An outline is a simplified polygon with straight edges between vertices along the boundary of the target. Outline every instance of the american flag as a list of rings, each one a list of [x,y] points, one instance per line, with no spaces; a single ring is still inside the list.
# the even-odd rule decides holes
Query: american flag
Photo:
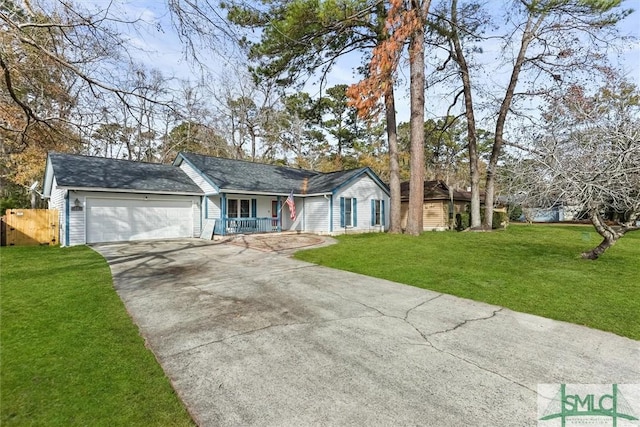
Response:
[[[293,195],[293,191],[292,190],[290,194],[288,197],[285,202],[288,206],[290,211],[290,218],[295,221],[296,215],[295,204]]]

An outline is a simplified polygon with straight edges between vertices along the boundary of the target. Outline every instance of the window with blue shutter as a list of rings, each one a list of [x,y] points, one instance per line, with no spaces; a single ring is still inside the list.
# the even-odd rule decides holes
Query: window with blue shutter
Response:
[[[348,198],[340,197],[340,227],[357,227],[357,199],[353,198]]]
[[[370,224],[371,226],[375,226],[376,224],[376,201],[377,200],[373,199],[371,201],[371,220]]]
[[[257,199],[253,198],[255,199],[251,199],[251,217],[257,217]]]
[[[352,199],[352,223],[353,227],[357,227],[357,199],[355,198]]]
[[[384,225],[384,201],[379,199],[371,199],[371,226],[379,226]]]

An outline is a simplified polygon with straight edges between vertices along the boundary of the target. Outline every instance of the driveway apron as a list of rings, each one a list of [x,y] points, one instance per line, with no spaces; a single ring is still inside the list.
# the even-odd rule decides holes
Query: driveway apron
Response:
[[[515,312],[499,307],[290,259],[285,255],[235,245],[194,239],[102,245],[94,246],[110,263],[115,287],[136,324],[198,426],[306,426],[310,425],[329,426],[536,426],[539,421],[538,403],[552,397],[537,395],[538,384],[640,384],[640,342],[588,328]]]

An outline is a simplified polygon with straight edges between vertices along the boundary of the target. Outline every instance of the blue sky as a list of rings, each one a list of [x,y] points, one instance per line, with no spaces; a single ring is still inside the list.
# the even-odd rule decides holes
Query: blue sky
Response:
[[[136,55],[137,59],[170,75],[191,80],[196,74],[190,63],[184,59],[183,48],[172,24],[170,15],[163,0],[116,0],[113,10],[117,16],[130,19],[140,19],[145,23],[137,33],[127,26],[121,29],[128,36],[131,44],[141,49]],[[640,86],[640,40],[631,45],[621,55],[610,58],[614,63],[626,71],[629,79]],[[328,76],[328,87],[338,84],[350,84],[356,82],[358,78],[353,69],[360,63],[358,54],[352,54],[335,65]],[[222,79],[235,74],[238,67],[237,62],[230,60],[228,56],[207,52],[205,61],[213,76]],[[619,25],[622,33],[640,38],[640,0],[627,0],[623,5],[636,11]],[[407,121],[409,116],[408,79],[403,69],[399,71],[401,82],[397,90],[398,122]],[[427,97],[427,116],[440,116],[449,99],[446,94],[430,93]],[[483,43],[484,56],[489,64],[500,54],[499,46]],[[304,90],[316,96],[319,92],[318,82],[311,79]],[[503,76],[493,71],[491,75],[486,77],[495,80],[497,85],[508,78],[508,69]],[[110,3],[106,0],[87,0],[86,4],[92,3],[98,7],[103,7]]]

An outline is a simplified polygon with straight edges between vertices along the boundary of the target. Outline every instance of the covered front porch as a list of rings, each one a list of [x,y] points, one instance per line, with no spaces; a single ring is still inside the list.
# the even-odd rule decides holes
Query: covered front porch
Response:
[[[282,230],[280,218],[275,218],[265,217],[261,218],[243,217],[225,217],[227,218],[215,219],[214,234],[219,235],[248,234],[281,232]]]
[[[224,236],[240,234],[276,233],[284,231],[296,231],[297,221],[290,219],[290,211],[285,202],[287,196],[277,195],[262,195],[222,193],[217,195],[209,195],[205,197],[203,229],[205,235],[212,233],[217,236]]]

